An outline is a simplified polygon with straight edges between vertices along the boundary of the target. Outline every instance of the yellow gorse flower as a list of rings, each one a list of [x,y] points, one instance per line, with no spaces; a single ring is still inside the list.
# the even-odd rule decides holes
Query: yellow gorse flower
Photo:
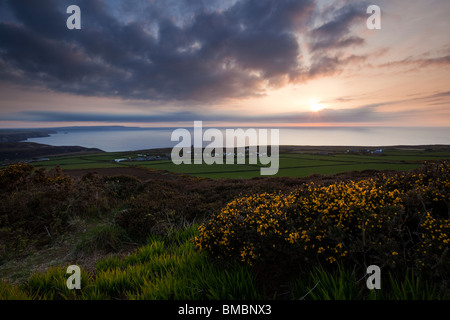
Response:
[[[399,232],[406,232],[408,237],[413,237],[412,232],[404,226],[409,217],[404,213],[412,207],[408,199],[410,193],[418,194],[429,203],[450,203],[450,182],[445,177],[450,175],[450,166],[447,161],[426,170],[437,170],[442,179],[430,179],[426,173],[409,173],[405,172],[389,177],[383,174],[378,177],[354,181],[337,182],[327,185],[320,185],[312,182],[301,186],[296,191],[286,194],[280,192],[255,194],[241,197],[230,202],[208,222],[199,228],[199,235],[194,241],[198,248],[225,257],[238,257],[242,261],[250,264],[259,259],[263,260],[278,254],[298,258],[321,259],[329,263],[333,263],[340,259],[352,258],[357,240],[361,252],[365,246],[372,246],[372,250],[384,256],[389,251],[391,259],[399,259],[399,242],[392,237],[400,237]],[[421,204],[418,209],[420,239],[416,247],[416,251],[421,257],[432,251],[436,256],[449,247],[450,231],[448,216],[438,217],[427,211],[423,211]]]

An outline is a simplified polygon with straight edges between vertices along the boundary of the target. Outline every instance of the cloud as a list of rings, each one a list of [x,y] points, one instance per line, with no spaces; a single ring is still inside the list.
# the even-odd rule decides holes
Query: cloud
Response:
[[[332,56],[326,55],[315,56],[308,72],[307,78],[315,78],[319,76],[325,76],[335,74],[341,71],[347,65],[360,63],[366,60],[368,56],[357,55],[353,55],[347,56],[340,54],[336,54]]]
[[[450,97],[450,91],[446,91],[448,92],[442,92],[431,95],[426,97],[427,98],[435,98]]]
[[[405,116],[405,112],[381,112],[376,109],[381,106],[391,104],[391,102],[366,105],[350,109],[326,109],[322,110],[318,113],[308,112],[297,112],[281,113],[274,115],[268,115],[214,114],[207,114],[195,112],[170,112],[155,114],[114,114],[49,111],[29,111],[4,115],[2,116],[2,120],[11,121],[50,122],[88,122],[111,123],[152,123],[169,122],[173,123],[182,122],[192,122],[197,120],[214,122],[217,121],[223,122],[242,123],[250,122],[255,123],[271,123],[275,124],[292,123],[343,123],[374,122],[386,120],[400,119]]]
[[[365,41],[363,38],[353,35],[351,29],[355,24],[364,24],[367,17],[366,13],[367,3],[365,2],[349,3],[337,8],[332,4],[324,8],[321,14],[324,15],[323,23],[307,33],[307,42],[311,56],[311,64],[307,73],[301,76],[301,80],[333,75],[340,72],[348,65],[361,63],[368,58],[364,55],[356,55],[348,53],[350,48],[364,45]]]
[[[415,71],[415,69],[419,69],[428,67],[433,66],[446,66],[450,65],[450,55],[446,55],[444,56],[428,58],[416,58],[410,57],[397,61],[393,61],[379,65],[379,67],[385,68],[404,67],[413,67]]]
[[[366,14],[363,5],[343,4],[328,20],[321,16],[313,0],[292,0],[166,1],[119,1],[83,0],[45,0],[31,3],[25,0],[3,0],[3,4],[13,16],[9,21],[0,21],[0,79],[16,83],[38,85],[57,91],[89,96],[104,96],[138,100],[183,101],[207,102],[224,99],[263,96],[269,87],[277,87],[289,81],[297,82],[338,72],[347,65],[362,60],[364,56],[346,55],[341,51],[352,46],[364,44],[364,40],[352,34],[351,27]],[[65,8],[71,4],[79,5],[82,12],[82,30],[67,30]],[[313,54],[311,64],[307,66],[301,57],[299,37],[308,34],[309,47]],[[323,24],[316,28],[311,27],[322,19]]]
[[[350,28],[357,23],[363,23],[367,17],[366,13],[367,3],[365,2],[351,3],[340,8],[334,11],[330,20],[317,27],[309,32],[309,44],[311,52],[322,51],[325,49],[340,49],[357,45],[361,45],[365,43],[365,39],[351,35]]]

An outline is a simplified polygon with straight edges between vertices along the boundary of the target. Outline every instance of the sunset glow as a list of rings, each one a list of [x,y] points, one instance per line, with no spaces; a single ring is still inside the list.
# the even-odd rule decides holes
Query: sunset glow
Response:
[[[357,1],[267,0],[181,1],[43,1],[32,5],[27,1],[0,1],[0,124],[1,128],[91,125],[114,125],[153,127],[186,125],[198,119],[215,126],[237,125],[304,126],[450,126],[450,42],[445,30],[450,30],[450,1],[412,2],[407,0],[377,1],[382,10],[381,29],[370,30],[366,25],[368,3]],[[73,4],[80,6],[82,23],[79,31],[66,28],[66,8]]]
[[[323,110],[325,107],[325,106],[320,99],[313,99],[312,101],[311,99],[309,106],[311,110],[311,111],[316,112]]]

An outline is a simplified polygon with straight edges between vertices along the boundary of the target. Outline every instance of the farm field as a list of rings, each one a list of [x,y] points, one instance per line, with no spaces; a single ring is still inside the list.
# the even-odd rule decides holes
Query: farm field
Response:
[[[330,153],[323,154],[311,152],[296,153],[286,152],[282,148],[279,158],[279,172],[274,176],[283,177],[303,177],[315,174],[330,175],[349,171],[382,170],[404,171],[417,168],[425,161],[450,159],[450,151],[401,150],[393,149],[387,150],[381,155],[364,154]],[[132,161],[114,162],[115,159],[137,158],[138,153],[102,153],[90,155],[54,157],[47,161],[32,163],[37,168],[41,167],[50,168],[58,165],[64,170],[81,170],[107,168],[134,168],[166,171],[178,174],[185,174],[199,177],[216,179],[223,178],[252,178],[260,176],[261,164],[239,164],[221,165],[217,164],[209,165],[204,163],[200,165],[174,164],[170,160],[140,161]]]

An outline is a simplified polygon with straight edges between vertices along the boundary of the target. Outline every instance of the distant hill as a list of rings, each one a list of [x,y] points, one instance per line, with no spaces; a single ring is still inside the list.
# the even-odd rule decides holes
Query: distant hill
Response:
[[[0,129],[0,142],[16,142],[23,141],[29,138],[46,137],[53,133],[57,133],[56,131],[49,129]]]
[[[27,142],[2,142],[0,145],[0,160],[2,161],[11,160],[9,161],[22,160],[29,160],[36,158],[46,157],[60,155],[87,154],[90,153],[100,153],[105,151],[94,148],[87,148],[79,146],[53,146],[35,143]]]
[[[141,130],[148,130],[145,128],[134,127],[116,126],[75,126],[71,127],[65,127],[43,128],[28,128],[6,129],[0,129],[0,142],[14,142],[25,141],[29,138],[49,137],[51,134],[55,134],[59,132],[68,132],[91,131],[115,131],[122,130],[120,131]]]

